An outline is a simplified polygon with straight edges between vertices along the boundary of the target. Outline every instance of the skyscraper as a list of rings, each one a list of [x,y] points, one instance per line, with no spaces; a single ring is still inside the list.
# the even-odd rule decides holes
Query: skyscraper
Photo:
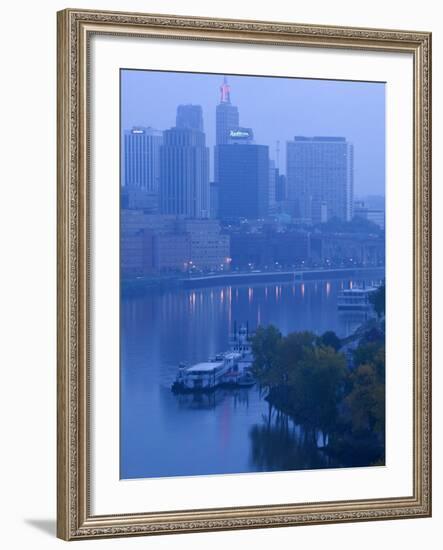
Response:
[[[282,202],[286,200],[286,176],[282,174],[279,173],[279,169],[277,167],[276,172],[276,191],[275,196],[276,202]]]
[[[163,132],[163,144],[160,149],[160,165],[161,169],[160,184],[160,209],[162,214],[170,214],[183,216],[189,218],[207,218],[209,214],[209,150],[205,144],[205,134],[199,130],[186,127],[182,128],[176,127]]]
[[[269,214],[276,212],[276,194],[277,174],[278,170],[277,170],[275,165],[275,161],[269,159],[269,177],[268,194]]]
[[[230,93],[230,87],[225,76],[223,83],[220,88],[220,102],[216,108],[216,145],[226,144],[228,142],[230,130],[239,126],[239,115],[238,108],[231,104]]]
[[[202,133],[204,131],[203,122],[203,114],[201,105],[185,104],[187,105],[179,105],[177,109],[176,120],[176,128],[188,128],[198,130]]]
[[[221,219],[231,219],[236,218],[257,219],[266,217],[269,212],[269,150],[268,146],[245,142],[245,144],[234,143],[230,144],[223,144],[218,146],[219,158],[219,215]]]
[[[343,137],[308,137],[296,136],[293,141],[287,142],[287,198],[291,206],[293,215],[297,218],[306,222],[314,224],[325,222],[334,217],[346,221],[352,220],[353,196],[353,145]]]
[[[231,104],[230,92],[231,90],[226,77],[225,77],[221,86],[220,87],[220,101],[216,108],[216,141],[214,159],[214,179],[217,184],[218,178],[218,146],[228,144],[230,131],[239,127],[239,115],[238,108]]]
[[[131,188],[150,193],[158,193],[159,186],[160,164],[160,148],[162,141],[162,132],[149,127],[135,127],[124,132],[124,150],[122,172],[123,170],[122,184],[124,187]]]

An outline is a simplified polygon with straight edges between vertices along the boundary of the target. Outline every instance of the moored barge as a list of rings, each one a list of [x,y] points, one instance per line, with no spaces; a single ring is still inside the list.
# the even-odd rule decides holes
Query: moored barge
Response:
[[[230,338],[230,350],[219,354],[205,362],[200,362],[191,366],[180,365],[176,379],[173,384],[171,390],[176,393],[209,392],[221,387],[251,387],[256,383],[251,371],[253,360],[251,345],[251,336],[247,325],[241,325],[237,332],[236,327]]]

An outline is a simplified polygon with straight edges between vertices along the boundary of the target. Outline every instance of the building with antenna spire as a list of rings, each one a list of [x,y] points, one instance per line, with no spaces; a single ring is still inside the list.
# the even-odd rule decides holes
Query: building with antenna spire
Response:
[[[216,108],[216,138],[214,172],[218,201],[218,215],[222,220],[245,219],[260,219],[269,216],[270,204],[275,204],[275,168],[271,171],[268,146],[256,144],[252,128],[240,127],[239,114],[237,107],[231,104],[231,89],[225,76],[220,89],[220,102]]]
[[[230,88],[225,75],[223,82],[223,83],[220,87],[220,92],[221,94],[220,99],[220,103],[230,103]]]
[[[220,101],[216,108],[216,145],[228,144],[230,131],[240,126],[239,125],[239,112],[237,107],[231,103],[231,89],[226,77],[224,77],[223,83],[220,87]]]
[[[239,112],[237,107],[231,103],[231,88],[225,76],[220,87],[220,101],[216,108],[216,143],[214,153],[214,178],[216,185],[218,182],[218,146],[227,144],[229,141],[230,131],[239,127]]]

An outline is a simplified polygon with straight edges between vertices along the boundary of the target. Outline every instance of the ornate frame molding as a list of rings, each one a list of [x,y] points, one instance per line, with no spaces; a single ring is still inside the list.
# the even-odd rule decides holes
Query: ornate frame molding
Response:
[[[99,537],[176,533],[420,517],[431,516],[431,187],[431,33],[419,32],[305,25],[271,22],[106,12],[68,9],[58,13],[58,221],[58,353],[58,387],[57,396],[58,418],[58,502],[57,509],[58,536],[66,540]],[[412,497],[385,499],[197,510],[109,516],[90,515],[88,472],[89,269],[88,223],[88,42],[93,33],[241,42],[404,52],[412,53],[414,60],[414,359],[414,491]]]

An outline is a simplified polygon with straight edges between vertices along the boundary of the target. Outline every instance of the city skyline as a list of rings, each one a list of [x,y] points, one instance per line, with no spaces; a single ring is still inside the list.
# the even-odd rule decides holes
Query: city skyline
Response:
[[[384,159],[384,85],[170,73],[123,74],[121,94],[120,281],[121,404],[120,477],[125,479],[370,466],[385,464],[384,331],[385,256]],[[379,195],[354,201],[354,175],[364,172],[368,192]]]
[[[281,173],[286,174],[286,144],[297,136],[342,136],[354,145],[354,193],[356,197],[368,195],[385,195],[385,157],[384,153],[385,137],[385,92],[383,83],[351,82],[269,77],[227,75],[230,91],[231,105],[239,110],[239,126],[253,128],[255,143],[269,146],[269,158],[276,163]],[[214,181],[214,168],[216,137],[216,108],[220,103],[220,89],[225,75],[211,74],[124,70],[121,74],[122,93],[128,100],[122,103],[121,118],[122,133],[136,126],[152,127],[160,131],[176,127],[177,108],[181,105],[199,106],[207,145],[210,151],[210,179]],[[293,110],[287,108],[289,98],[299,106]],[[161,101],[162,109],[158,109],[156,100]],[[276,153],[277,141],[279,141],[279,154]],[[273,95],[278,97],[278,101],[273,101]]]

